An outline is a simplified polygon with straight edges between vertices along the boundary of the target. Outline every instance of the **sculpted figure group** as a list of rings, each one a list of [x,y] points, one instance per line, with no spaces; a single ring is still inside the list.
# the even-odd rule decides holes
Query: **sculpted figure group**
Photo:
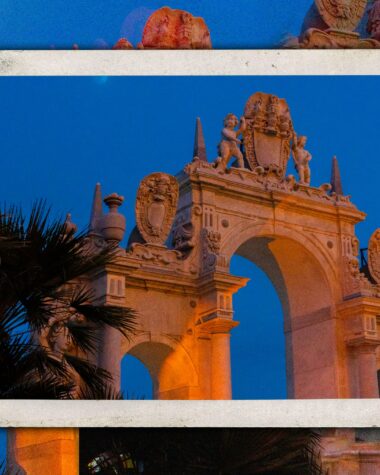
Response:
[[[245,168],[244,157],[241,150],[242,140],[238,138],[245,133],[247,129],[247,124],[244,115],[239,119],[234,113],[228,113],[224,120],[224,127],[221,132],[222,138],[218,146],[218,151],[219,155],[214,164],[215,168],[224,173],[227,169],[232,158],[237,160],[232,166],[238,168]],[[310,185],[311,177],[311,172],[309,164],[312,158],[310,152],[305,149],[307,138],[306,136],[298,136],[294,133],[292,140],[292,152],[295,168],[299,176],[299,183],[305,185]]]

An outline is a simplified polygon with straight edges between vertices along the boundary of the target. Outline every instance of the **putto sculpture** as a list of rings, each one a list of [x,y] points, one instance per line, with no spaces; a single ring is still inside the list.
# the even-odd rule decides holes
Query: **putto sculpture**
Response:
[[[298,172],[300,184],[310,185],[311,173],[309,163],[312,158],[311,154],[304,148],[306,144],[307,138],[306,136],[301,136],[297,137],[294,133],[292,149],[292,153],[296,170]]]
[[[241,141],[238,137],[246,131],[246,122],[244,116],[239,120],[236,115],[229,113],[224,120],[224,127],[222,130],[222,139],[218,146],[219,157],[216,159],[215,165],[218,170],[226,170],[229,162],[232,158],[236,158],[238,168],[244,168],[244,158],[239,146],[241,145]],[[236,131],[235,129],[239,124],[239,127]]]

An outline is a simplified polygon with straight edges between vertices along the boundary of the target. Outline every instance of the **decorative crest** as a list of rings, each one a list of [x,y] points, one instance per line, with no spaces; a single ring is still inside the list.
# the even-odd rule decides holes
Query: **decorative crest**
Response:
[[[260,168],[266,171],[275,171],[279,178],[285,177],[287,163],[290,156],[290,142],[294,133],[293,126],[288,106],[285,100],[273,95],[262,93],[256,93],[249,98],[244,113],[246,125],[244,132],[244,146],[246,158],[252,170]]]
[[[323,20],[329,28],[337,30],[348,31],[354,31],[364,14],[367,4],[367,0],[315,0],[316,7]]]
[[[164,244],[170,232],[177,209],[179,190],[178,184],[174,176],[163,173],[153,173],[142,180],[138,190],[136,204],[136,220],[138,229],[143,239],[148,243],[160,245]]]
[[[376,281],[376,283],[380,284],[380,228],[378,228],[372,235],[369,241],[368,248],[368,268],[372,278]]]

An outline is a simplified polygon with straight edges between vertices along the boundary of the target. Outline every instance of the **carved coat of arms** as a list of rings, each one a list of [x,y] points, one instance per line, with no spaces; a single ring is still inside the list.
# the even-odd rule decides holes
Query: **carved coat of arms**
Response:
[[[138,190],[136,204],[136,221],[138,229],[145,242],[160,245],[164,244],[170,232],[176,212],[178,203],[179,189],[177,181],[173,176],[163,173],[153,173],[142,180]]]
[[[368,267],[372,278],[380,285],[380,229],[377,229],[372,235],[369,241],[368,248]]]
[[[286,172],[286,166],[290,156],[290,142],[294,134],[293,126],[288,106],[284,99],[280,99],[276,96],[262,93],[255,93],[248,101],[245,108],[244,115],[247,124],[244,133],[244,144],[245,156],[252,171],[259,167],[267,171],[275,171],[279,177],[284,177]]]
[[[345,31],[353,31],[356,27],[363,16],[367,5],[367,0],[315,0],[318,11],[324,21],[330,28]]]

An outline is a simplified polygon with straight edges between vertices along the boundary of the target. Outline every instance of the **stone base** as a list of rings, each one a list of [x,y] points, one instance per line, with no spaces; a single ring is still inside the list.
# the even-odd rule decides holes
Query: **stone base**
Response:
[[[34,475],[79,475],[79,430],[74,428],[56,429],[34,429],[10,429],[8,432],[8,463],[11,473]]]

